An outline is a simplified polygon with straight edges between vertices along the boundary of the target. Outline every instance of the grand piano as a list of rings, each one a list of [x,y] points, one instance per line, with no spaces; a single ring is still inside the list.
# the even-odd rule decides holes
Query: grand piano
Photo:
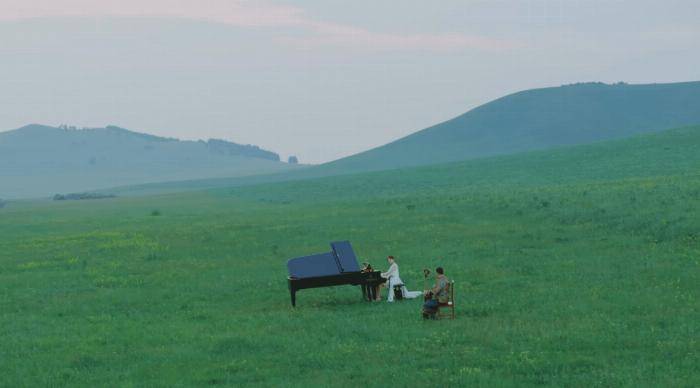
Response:
[[[287,261],[288,275],[288,284],[290,292],[292,306],[296,306],[296,294],[297,290],[340,285],[361,285],[363,299],[372,301],[375,297],[376,287],[387,280],[382,278],[379,271],[374,271],[371,266],[361,269],[351,245],[348,241],[331,242],[331,252],[317,254],[291,259]]]

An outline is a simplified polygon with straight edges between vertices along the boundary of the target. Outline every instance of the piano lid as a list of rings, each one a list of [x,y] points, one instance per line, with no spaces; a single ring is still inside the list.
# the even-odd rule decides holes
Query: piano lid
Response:
[[[360,268],[351,245],[348,241],[331,242],[332,251],[327,253],[318,254],[291,259],[287,261],[288,272],[289,276],[295,278],[307,278],[336,275],[343,273],[354,272],[359,272]]]
[[[287,263],[289,276],[295,278],[305,278],[327,276],[340,274],[336,260],[333,254],[329,252],[291,259]]]
[[[357,260],[351,245],[349,241],[342,241],[338,242],[332,242],[331,246],[336,257],[338,261],[338,265],[341,272],[359,272],[360,270]]]

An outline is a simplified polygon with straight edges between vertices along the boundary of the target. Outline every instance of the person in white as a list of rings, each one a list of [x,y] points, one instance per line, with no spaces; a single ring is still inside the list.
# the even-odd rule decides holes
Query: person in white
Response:
[[[410,299],[416,298],[422,294],[421,290],[412,292],[407,290],[400,277],[398,264],[393,256],[388,256],[387,259],[389,264],[389,268],[386,272],[382,272],[381,276],[387,279],[386,283],[381,286],[388,286],[388,295],[387,302],[394,302],[394,285],[401,285],[401,287],[403,298]],[[380,291],[377,294],[377,300],[381,300]]]

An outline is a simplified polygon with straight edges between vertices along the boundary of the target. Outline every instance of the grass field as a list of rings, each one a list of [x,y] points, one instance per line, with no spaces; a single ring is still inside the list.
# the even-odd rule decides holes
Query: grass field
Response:
[[[612,142],[423,168],[157,196],[70,202],[10,202],[0,213],[0,383],[4,386],[170,386],[240,385],[291,386],[509,386],[700,386],[700,218],[700,126]],[[396,255],[408,289],[422,289],[422,268],[442,265],[456,282],[457,320],[422,321],[419,301],[363,303],[358,288],[349,286],[299,291],[296,310],[290,306],[285,265],[287,258],[329,250],[328,241],[350,239],[359,257],[383,268],[386,254]]]

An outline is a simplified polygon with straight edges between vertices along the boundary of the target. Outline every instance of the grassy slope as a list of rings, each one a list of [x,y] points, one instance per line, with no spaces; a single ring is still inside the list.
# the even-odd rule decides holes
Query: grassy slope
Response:
[[[424,168],[164,196],[67,203],[14,202],[0,212],[0,381],[7,385],[195,385],[222,384],[301,385],[434,385],[437,380],[454,385],[600,385],[697,386],[700,382],[698,343],[700,276],[700,192],[700,126],[589,146]],[[420,269],[441,264],[457,282],[458,320],[426,323],[419,318],[419,301],[373,304],[359,302],[359,289],[346,287],[299,291],[297,310],[289,306],[284,263],[287,258],[328,249],[327,242],[341,237],[352,240],[360,257],[380,265],[386,253],[399,256],[403,277],[411,289],[422,289]]]
[[[550,148],[556,146],[582,144],[618,138],[675,127],[700,124],[700,81],[668,84],[629,85],[581,84],[524,91],[507,96],[481,106],[454,119],[439,124],[375,149],[325,164],[290,172],[239,178],[224,178],[158,183],[119,188],[113,191],[121,195],[139,195],[295,180],[421,165],[427,165]]]
[[[432,164],[548,148],[555,146],[581,144],[608,139],[621,138],[640,133],[700,123],[700,81],[683,83],[636,85],[619,84],[613,85],[594,83],[528,90],[509,95],[478,107],[460,116],[380,147],[321,166],[322,170],[344,172],[377,170],[391,168]]]

